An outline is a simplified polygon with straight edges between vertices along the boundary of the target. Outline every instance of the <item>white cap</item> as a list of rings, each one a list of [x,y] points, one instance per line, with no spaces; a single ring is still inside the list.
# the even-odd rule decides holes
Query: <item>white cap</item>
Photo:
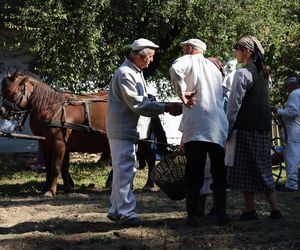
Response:
[[[155,44],[151,41],[147,39],[143,38],[142,38],[135,40],[131,45],[132,50],[140,50],[146,48],[153,48],[151,49],[159,48],[159,46]]]
[[[206,44],[199,39],[190,39],[186,41],[185,41],[179,44],[182,46],[187,45],[189,45],[196,48],[200,49],[204,51],[206,51],[207,46],[206,45]]]

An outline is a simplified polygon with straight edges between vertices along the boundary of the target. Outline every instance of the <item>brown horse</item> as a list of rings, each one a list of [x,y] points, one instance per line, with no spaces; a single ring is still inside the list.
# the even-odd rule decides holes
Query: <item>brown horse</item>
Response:
[[[28,74],[15,73],[11,76],[5,77],[2,82],[2,88],[3,103],[7,105],[16,112],[26,110],[30,116],[30,126],[34,135],[42,136],[46,139],[40,142],[45,155],[46,177],[46,181],[42,191],[42,195],[49,196],[55,196],[57,188],[57,179],[61,172],[64,184],[64,191],[68,194],[71,190],[72,180],[70,176],[68,168],[69,164],[69,152],[83,152],[94,153],[103,152],[108,153],[109,147],[105,126],[105,115],[107,104],[107,92],[102,92],[91,95],[78,95],[60,92],[56,90],[34,77]]]

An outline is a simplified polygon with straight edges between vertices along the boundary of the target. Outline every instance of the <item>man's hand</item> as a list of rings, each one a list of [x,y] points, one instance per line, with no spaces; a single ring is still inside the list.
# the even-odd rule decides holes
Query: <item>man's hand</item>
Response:
[[[182,114],[182,103],[178,102],[169,102],[171,103],[166,103],[165,106],[165,112],[167,112],[174,116],[177,116]]]
[[[184,92],[182,96],[181,95],[181,99],[185,106],[189,107],[187,108],[192,108],[192,106],[196,103],[196,99],[195,94],[196,96],[196,91],[190,91],[188,92]]]

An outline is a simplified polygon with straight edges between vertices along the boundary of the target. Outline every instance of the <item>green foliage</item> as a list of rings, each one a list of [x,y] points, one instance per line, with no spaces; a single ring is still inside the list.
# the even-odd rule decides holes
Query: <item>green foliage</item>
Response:
[[[300,9],[298,0],[284,1],[280,0],[268,1],[262,0],[253,2],[256,2],[253,6],[256,15],[253,18],[253,24],[257,32],[257,36],[262,42],[266,51],[266,64],[270,67],[273,84],[272,93],[272,100],[274,104],[279,103],[283,103],[286,98],[286,93],[282,92],[283,80],[289,76],[300,75],[300,49],[299,38],[300,30],[299,17]]]
[[[279,86],[287,76],[299,74],[299,4],[297,0],[284,1],[280,0],[222,0],[218,1],[208,0],[141,0],[137,1],[97,0],[24,0],[24,5],[20,5],[18,11],[7,9],[5,16],[10,18],[5,21],[7,29],[17,29],[21,31],[23,36],[16,38],[15,45],[30,41],[30,51],[34,59],[32,70],[51,84],[76,92],[93,91],[107,87],[112,74],[128,53],[129,45],[137,38],[144,37],[154,41],[160,45],[154,61],[145,72],[146,76],[157,82],[170,79],[168,70],[173,60],[181,55],[180,42],[189,38],[196,37],[205,41],[208,46],[207,56],[214,56],[219,58],[225,63],[234,57],[232,47],[241,36],[249,34],[256,36],[262,41],[266,51],[266,61],[270,67],[275,88],[273,92],[275,96],[280,95]],[[165,95],[169,95],[172,90],[168,82],[163,83],[159,90]],[[5,0],[8,4],[13,1]]]

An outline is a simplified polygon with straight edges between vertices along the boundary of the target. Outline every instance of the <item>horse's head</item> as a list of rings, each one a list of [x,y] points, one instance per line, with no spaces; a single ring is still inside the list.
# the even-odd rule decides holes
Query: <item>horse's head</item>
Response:
[[[31,81],[31,76],[22,74],[16,73],[13,74],[13,75],[5,77],[2,81],[1,86],[1,92],[3,99],[3,103],[2,105],[6,110],[18,112],[19,111],[25,110],[28,108],[28,104],[30,100],[30,98],[34,90],[35,85],[33,81]]]

